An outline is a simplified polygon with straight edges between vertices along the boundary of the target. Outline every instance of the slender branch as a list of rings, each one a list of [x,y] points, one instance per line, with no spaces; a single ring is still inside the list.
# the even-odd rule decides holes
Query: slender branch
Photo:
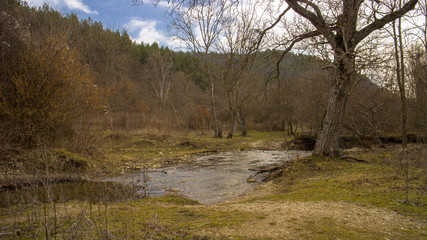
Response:
[[[371,33],[376,30],[381,28],[387,24],[388,23],[401,17],[411,10],[413,10],[418,2],[418,0],[411,0],[408,2],[402,7],[398,10],[394,12],[392,12],[384,16],[384,17],[373,22],[362,29],[355,34],[353,40],[355,45],[357,44],[365,38]]]
[[[308,32],[300,35],[290,41],[290,43],[286,49],[284,49],[279,59],[276,63],[276,73],[274,76],[274,77],[268,79],[266,84],[268,83],[270,79],[278,79],[280,75],[280,64],[281,62],[284,58],[287,53],[291,50],[292,50],[295,44],[308,38],[309,38],[321,35],[321,33],[319,30],[315,30],[315,31]]]
[[[263,30],[260,35],[258,39],[258,41],[255,45],[255,48],[258,49],[263,39],[267,32],[273,28],[280,22],[283,17],[291,8],[289,7],[287,7],[278,17],[274,23],[268,27]]]

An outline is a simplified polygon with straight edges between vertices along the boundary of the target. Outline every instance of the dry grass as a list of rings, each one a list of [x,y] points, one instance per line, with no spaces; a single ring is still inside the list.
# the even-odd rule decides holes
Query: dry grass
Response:
[[[347,239],[374,239],[378,238],[401,239],[412,237],[422,239],[421,234],[427,235],[426,222],[402,215],[388,209],[364,206],[357,204],[345,202],[335,202],[321,201],[317,202],[295,201],[258,201],[247,203],[235,203],[223,205],[218,208],[231,209],[241,211],[260,216],[256,221],[249,221],[236,228],[230,227],[217,229],[209,233],[217,237],[252,239],[322,239],[331,238],[336,239],[340,238]]]

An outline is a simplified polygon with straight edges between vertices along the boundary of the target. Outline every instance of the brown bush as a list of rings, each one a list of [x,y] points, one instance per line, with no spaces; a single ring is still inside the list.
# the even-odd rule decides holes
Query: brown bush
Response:
[[[36,48],[20,51],[12,61],[16,63],[12,68],[7,71],[7,75],[0,85],[0,109],[2,133],[10,137],[6,140],[16,145],[27,148],[32,148],[41,145],[49,145],[59,138],[72,133],[73,124],[78,118],[99,110],[102,105],[101,91],[94,83],[94,79],[89,70],[80,64],[78,53],[67,46],[67,36],[56,35],[48,38]]]

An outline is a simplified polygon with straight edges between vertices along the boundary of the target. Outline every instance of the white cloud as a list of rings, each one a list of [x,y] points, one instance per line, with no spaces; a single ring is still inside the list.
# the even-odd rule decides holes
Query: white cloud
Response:
[[[67,8],[71,10],[78,10],[88,14],[91,14],[98,15],[98,12],[96,11],[91,10],[87,5],[83,3],[83,0],[26,0],[26,1],[30,7],[31,6],[39,7],[46,3],[47,4],[51,7],[56,8]]]
[[[88,14],[93,14],[98,15],[98,13],[99,12],[90,10],[88,6],[84,4],[83,4],[82,0],[64,0],[64,3],[71,9],[77,9],[82,11]]]
[[[167,44],[169,40],[162,31],[161,31],[155,28],[158,23],[158,21],[154,20],[142,20],[139,18],[132,18],[130,22],[128,22],[125,26],[125,28],[127,28],[132,39],[133,40],[139,43],[141,42],[148,43],[152,44],[150,43],[156,42],[160,44]]]
[[[143,0],[142,2],[145,4],[154,4],[159,7],[167,8],[171,5],[168,1],[160,0],[161,1],[153,0]]]
[[[171,4],[166,1],[160,1],[157,5],[157,6],[166,8],[170,7]]]
[[[172,37],[170,38],[169,38],[167,42],[167,46],[171,49],[176,51],[180,51],[180,50],[184,51],[188,50],[188,48],[187,43],[181,40]]]

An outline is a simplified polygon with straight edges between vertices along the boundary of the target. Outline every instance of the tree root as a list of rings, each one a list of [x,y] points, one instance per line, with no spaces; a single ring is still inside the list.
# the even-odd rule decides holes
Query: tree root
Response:
[[[258,169],[249,169],[247,170],[254,171],[248,178],[249,179],[251,179],[259,174],[268,173],[268,176],[263,179],[262,181],[265,182],[270,180],[274,178],[274,176],[276,176],[278,172],[283,171],[291,166],[292,166],[295,161],[296,160],[293,160],[285,162],[284,163],[280,165],[276,165],[264,168]]]

